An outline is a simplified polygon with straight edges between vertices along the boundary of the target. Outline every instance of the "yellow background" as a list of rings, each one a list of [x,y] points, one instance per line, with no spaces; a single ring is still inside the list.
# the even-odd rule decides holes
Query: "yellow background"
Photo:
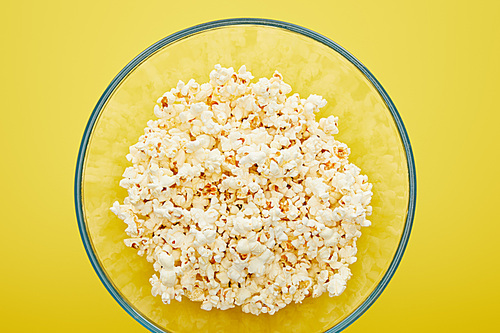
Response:
[[[496,320],[500,294],[498,260],[500,227],[497,209],[500,197],[498,169],[499,151],[500,26],[498,22],[500,3],[496,1],[421,1],[414,4],[398,1],[273,1],[229,2],[215,1],[118,1],[114,2],[28,1],[3,1],[0,13],[1,56],[0,185],[1,224],[0,327],[2,332],[147,332],[122,310],[103,287],[89,263],[79,236],[73,205],[73,180],[77,153],[85,125],[96,102],[113,77],[134,57],[152,43],[183,28],[211,20],[233,17],[261,17],[283,20],[310,28],[336,41],[357,57],[379,80],[392,98],[406,125],[415,154],[418,185],[417,208],[412,235],[401,265],[386,290],[370,309],[344,332],[443,332],[492,331],[498,329]]]

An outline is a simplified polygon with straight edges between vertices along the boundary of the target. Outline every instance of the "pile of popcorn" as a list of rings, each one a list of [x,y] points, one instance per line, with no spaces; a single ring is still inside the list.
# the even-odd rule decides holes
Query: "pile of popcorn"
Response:
[[[158,119],[149,121],[144,133],[131,148],[127,158],[133,165],[125,170],[119,185],[129,190],[123,204],[115,202],[111,210],[127,224],[125,244],[136,249],[152,264],[156,272],[150,280],[153,296],[159,295],[165,304],[174,299],[181,302],[182,296],[201,303],[201,309],[228,309],[239,305],[245,313],[274,313],[292,302],[302,302],[307,296],[317,297],[326,292],[331,296],[338,296],[344,291],[351,276],[349,265],[356,261],[356,241],[361,235],[361,227],[370,226],[372,186],[358,168],[348,161],[349,147],[333,138],[338,132],[338,118],[333,116],[315,121],[315,113],[327,103],[321,96],[314,95],[302,100],[297,93],[287,97],[293,90],[276,71],[271,79],[263,78],[252,84],[253,75],[243,66],[237,71],[217,65],[210,75],[210,83],[182,82],[158,99],[154,112]]]

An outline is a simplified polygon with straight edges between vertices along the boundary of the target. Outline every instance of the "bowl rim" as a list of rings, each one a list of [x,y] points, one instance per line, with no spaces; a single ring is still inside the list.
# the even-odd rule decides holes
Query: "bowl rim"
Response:
[[[408,135],[402,120],[394,104],[383,87],[368,69],[357,59],[337,43],[316,32],[298,25],[278,20],[255,18],[232,18],[207,22],[187,28],[172,34],[162,39],[145,49],[122,69],[110,83],[100,98],[91,114],[83,134],[78,154],[75,175],[74,192],[75,208],[79,231],[85,250],[96,273],[107,290],[123,309],[138,322],[147,329],[155,333],[164,333],[165,331],[147,319],[133,306],[126,301],[110,280],[95,253],[87,229],[83,211],[82,194],[82,176],[88,144],[95,124],[108,99],[124,78],[144,61],[159,50],[179,40],[204,31],[224,27],[242,25],[254,25],[280,28],[294,32],[313,39],[331,48],[357,67],[373,85],[381,96],[388,107],[396,125],[405,150],[408,170],[409,190],[407,216],[404,229],[397,250],[389,267],[377,286],[361,305],[339,323],[324,333],[332,333],[341,332],[361,316],[374,303],[384,290],[398,267],[408,243],[413,223],[416,204],[416,174],[414,158]]]

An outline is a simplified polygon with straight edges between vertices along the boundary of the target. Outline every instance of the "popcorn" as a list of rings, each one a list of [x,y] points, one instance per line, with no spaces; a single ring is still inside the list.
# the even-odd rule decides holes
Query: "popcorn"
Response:
[[[239,306],[246,312],[256,315],[263,313],[271,315],[292,302],[300,303],[307,297],[318,297],[326,292],[332,297],[342,295],[352,274],[348,266],[357,261],[356,241],[361,235],[362,227],[370,226],[372,186],[358,168],[348,161],[349,147],[333,138],[338,132],[338,117],[330,116],[316,122],[315,115],[327,102],[320,96],[314,94],[303,100],[298,94],[287,96],[292,90],[279,72],[252,84],[253,75],[243,66],[237,71],[216,64],[208,83],[200,84],[191,79],[186,83],[181,81],[157,100],[153,113],[159,119],[148,121],[144,134],[125,157],[133,164],[125,169],[120,185],[129,193],[122,203],[114,202],[110,210],[127,224],[125,245],[134,248],[150,262],[156,272],[150,279],[153,296],[160,296],[164,303],[185,298],[201,303],[201,308],[208,311],[215,308],[223,310]]]
[[[329,117],[320,119],[319,123],[319,127],[323,130],[325,134],[330,134],[335,135],[333,134],[338,134],[338,117],[330,116]]]

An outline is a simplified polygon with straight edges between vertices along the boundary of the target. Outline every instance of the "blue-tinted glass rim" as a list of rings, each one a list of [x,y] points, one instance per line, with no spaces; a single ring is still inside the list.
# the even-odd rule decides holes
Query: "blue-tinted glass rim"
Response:
[[[342,321],[327,331],[327,333],[334,333],[342,331],[362,315],[375,301],[383,291],[394,274],[401,260],[407,245],[412,227],[414,217],[416,201],[416,174],[413,154],[408,135],[401,118],[395,106],[385,90],[378,81],[362,63],[342,47],[321,34],[297,25],[277,20],[253,18],[235,18],[208,22],[185,29],[166,37],[152,45],[142,52],[123,68],[108,86],[96,105],[91,115],[84,132],[77,158],[74,193],[75,207],[79,230],[86,252],[92,265],[101,281],[112,296],[126,312],[151,332],[158,333],[166,332],[142,316],[139,312],[123,299],[122,295],[118,292],[107,276],[95,253],[87,230],[83,212],[82,197],[82,175],[88,143],[94,126],[102,109],[113,92],[125,77],[146,59],[162,48],[178,40],[206,30],[228,26],[241,25],[256,25],[277,27],[307,36],[331,48],[340,54],[357,67],[374,86],[386,103],[393,117],[400,135],[406,154],[408,168],[409,186],[409,197],[407,217],[402,236],[395,255],[387,271],[375,289],[357,309]]]

